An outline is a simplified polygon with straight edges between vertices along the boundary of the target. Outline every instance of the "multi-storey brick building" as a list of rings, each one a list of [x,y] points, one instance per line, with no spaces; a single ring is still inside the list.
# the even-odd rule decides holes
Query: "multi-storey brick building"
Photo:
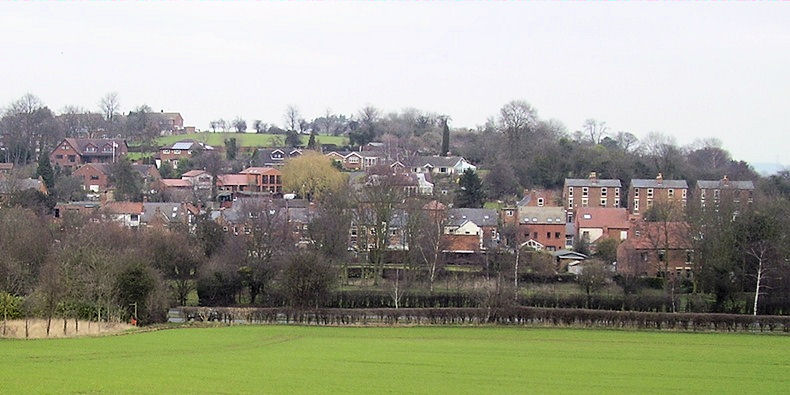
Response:
[[[160,147],[156,159],[156,163],[159,168],[163,162],[170,162],[176,168],[179,160],[191,158],[196,152],[209,150],[213,150],[214,148],[204,143],[191,140],[183,140],[175,143],[169,146]]]
[[[562,207],[542,207],[520,206],[518,209],[518,223],[517,238],[520,244],[525,242],[529,246],[540,250],[545,249],[551,251],[556,251],[565,248],[566,244],[566,224],[565,220],[566,212]]]
[[[65,138],[50,154],[50,161],[53,165],[74,170],[87,163],[114,163],[119,157],[127,155],[128,147],[124,139],[95,139],[73,138]]]
[[[657,202],[676,204],[680,207],[685,207],[688,196],[688,186],[686,180],[665,180],[660,172],[655,179],[635,179],[631,180],[629,195],[630,203],[629,207],[631,214],[638,215],[643,214]]]
[[[249,167],[239,173],[253,177],[250,184],[255,192],[259,192],[282,193],[283,191],[282,174],[280,170],[272,167]]]
[[[564,204],[567,209],[567,222],[573,222],[575,215],[577,209],[581,207],[605,207],[616,208],[621,206],[621,191],[622,185],[620,179],[598,179],[596,172],[591,172],[587,179],[565,179],[563,194],[563,200]]]
[[[752,204],[754,197],[754,183],[751,181],[730,181],[726,175],[720,180],[698,180],[694,194],[694,199],[702,208],[711,205],[718,206],[721,202],[731,203],[737,205]]]

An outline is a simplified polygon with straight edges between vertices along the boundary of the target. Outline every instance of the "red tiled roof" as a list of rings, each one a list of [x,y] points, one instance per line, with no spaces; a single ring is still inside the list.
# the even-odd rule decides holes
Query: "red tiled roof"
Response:
[[[246,186],[251,184],[251,180],[249,178],[246,174],[226,174],[218,176],[217,185],[221,186],[236,185],[242,185]]]
[[[629,221],[628,213],[625,208],[584,207],[578,209],[576,218],[579,228],[602,228],[629,229],[631,225]]]
[[[167,187],[180,188],[191,188],[192,184],[187,180],[181,179],[162,179],[160,180],[159,180],[163,185]]]
[[[182,177],[193,177],[198,176],[207,172],[203,170],[191,170],[187,172],[182,174]]]
[[[273,174],[278,175],[282,173],[278,170],[274,168],[270,167],[250,167],[240,172],[242,174]]]

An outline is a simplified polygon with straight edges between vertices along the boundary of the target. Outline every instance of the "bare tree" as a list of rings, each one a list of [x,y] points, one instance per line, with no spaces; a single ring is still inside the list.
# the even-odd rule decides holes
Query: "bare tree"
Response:
[[[298,108],[293,105],[289,105],[286,109],[284,117],[285,125],[286,130],[291,131],[298,131],[300,128],[300,124],[302,120],[301,114]]]
[[[110,92],[101,98],[99,103],[99,107],[105,120],[108,122],[114,122],[120,108],[120,102],[119,97],[117,92]]]
[[[600,144],[604,137],[608,135],[609,128],[606,126],[606,122],[600,121],[593,119],[587,119],[584,123],[582,128],[584,135],[585,133],[593,144]]]
[[[245,133],[247,129],[247,124],[245,120],[240,117],[236,117],[232,122],[232,125],[234,129],[235,129],[237,133]]]

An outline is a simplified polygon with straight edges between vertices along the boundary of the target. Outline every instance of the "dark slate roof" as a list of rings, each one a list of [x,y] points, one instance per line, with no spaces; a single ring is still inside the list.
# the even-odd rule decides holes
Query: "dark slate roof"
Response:
[[[726,183],[722,180],[701,180],[697,181],[698,188],[711,189],[731,189],[754,190],[754,183],[751,181],[727,181]]]
[[[622,185],[620,179],[592,179],[587,178],[583,179],[565,179],[565,186],[582,187],[621,187]]]
[[[498,226],[498,216],[496,210],[479,208],[455,208],[447,211],[447,221],[449,226],[462,226],[466,221],[470,221],[479,226]]]
[[[143,213],[140,220],[145,223],[151,223],[156,217],[158,208],[160,214],[163,218],[166,217],[168,222],[176,222],[184,220],[188,212],[183,208],[181,203],[175,203],[145,202],[143,205]]]
[[[688,187],[686,180],[663,180],[660,182],[655,179],[631,179],[631,187],[638,188],[674,188],[683,189]]]
[[[114,141],[119,147],[123,146],[126,147],[126,141],[122,139],[99,139],[77,138],[68,138],[64,139],[81,155],[86,156],[104,156],[111,155],[111,152],[103,152],[103,147],[109,144],[111,148]],[[86,146],[92,145],[97,148],[97,152],[86,152]]]

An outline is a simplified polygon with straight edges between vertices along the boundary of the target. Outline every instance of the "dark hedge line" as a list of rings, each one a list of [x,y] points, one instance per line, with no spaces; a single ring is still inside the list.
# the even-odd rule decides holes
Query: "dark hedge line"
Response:
[[[695,331],[713,331],[790,332],[790,316],[761,316],[722,314],[635,312],[579,309],[555,309],[524,307],[492,308],[414,308],[392,309],[317,309],[299,310],[287,308],[185,307],[181,307],[181,312],[188,321],[212,321],[235,323],[293,324],[312,325],[365,325],[369,324],[404,325],[473,325],[482,324],[556,326],[561,327],[588,327]]]

